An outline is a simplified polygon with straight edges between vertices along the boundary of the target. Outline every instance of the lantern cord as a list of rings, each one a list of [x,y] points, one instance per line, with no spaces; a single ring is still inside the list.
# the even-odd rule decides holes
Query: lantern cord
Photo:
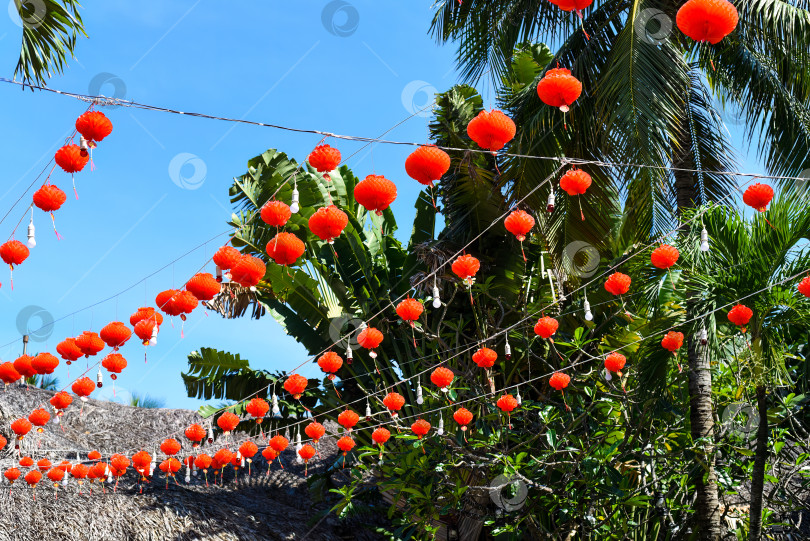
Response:
[[[64,91],[48,87],[24,83],[1,77],[0,82],[54,93],[100,106],[120,106],[152,111],[249,125],[300,133],[314,134],[342,140],[418,147],[424,143],[389,140],[379,138],[338,134],[321,130],[297,128],[262,122],[224,117],[208,114],[176,110],[132,101],[98,95],[88,95]],[[513,153],[503,153],[499,155],[506,157],[555,161],[562,164],[591,165],[602,167],[631,167],[649,169],[729,176],[741,176],[783,180],[806,181],[806,177],[775,175],[766,175],[736,171],[715,171],[623,162],[607,162],[599,160],[588,160],[555,156],[541,156]],[[436,147],[448,151],[475,153],[489,153],[489,150],[440,146]],[[434,105],[430,103],[387,131],[390,131],[402,123]]]

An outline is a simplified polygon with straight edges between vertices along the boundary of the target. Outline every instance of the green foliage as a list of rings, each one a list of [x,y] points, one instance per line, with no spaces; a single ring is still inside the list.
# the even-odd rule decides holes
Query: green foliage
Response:
[[[20,75],[23,81],[45,86],[47,78],[63,72],[69,57],[73,57],[79,35],[87,37],[79,11],[80,5],[77,0],[13,0],[22,22],[22,45],[19,59],[15,71],[15,76]]]
[[[152,396],[147,393],[143,394],[136,392],[131,393],[129,405],[135,407],[151,409],[165,408],[165,399]]]

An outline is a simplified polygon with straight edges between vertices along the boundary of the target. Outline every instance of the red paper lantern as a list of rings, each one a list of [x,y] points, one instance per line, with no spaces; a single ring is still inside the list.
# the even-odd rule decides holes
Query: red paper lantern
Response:
[[[136,323],[134,327],[134,331],[137,336],[142,340],[143,345],[148,345],[153,335],[155,327],[158,326],[154,319],[150,318],[148,319],[144,319]]]
[[[558,7],[562,10],[568,12],[575,11],[581,16],[580,12],[588,7],[592,4],[593,0],[550,0],[552,4],[556,5]]]
[[[736,28],[739,18],[737,8],[727,0],[688,0],[678,11],[676,17],[676,24],[683,33],[692,39],[699,42],[707,41],[716,45]]]
[[[411,425],[411,429],[416,436],[420,440],[430,432],[431,426],[429,422],[423,419],[418,419]]]
[[[247,413],[256,419],[257,423],[261,423],[263,417],[266,415],[270,408],[269,404],[263,399],[259,397],[255,397],[247,404],[246,409]]]
[[[67,338],[58,344],[57,343],[56,351],[61,357],[70,363],[80,358],[83,354],[81,350],[76,344],[74,338]]]
[[[33,358],[27,355],[23,355],[15,360],[13,364],[16,371],[23,377],[28,378],[32,377],[37,374],[36,370],[33,368],[32,364]]]
[[[79,146],[74,144],[62,146],[55,154],[54,159],[56,163],[67,173],[73,174],[82,171],[89,161],[89,155],[83,155]]]
[[[662,244],[651,253],[651,261],[654,266],[660,269],[668,269],[676,263],[679,257],[679,251],[673,246]]]
[[[662,347],[663,347],[673,353],[682,347],[684,341],[684,337],[683,333],[673,331],[669,331],[663,338],[661,343]]]
[[[22,440],[25,435],[32,429],[32,425],[27,419],[23,418],[19,418],[11,423],[10,427],[17,437],[18,440]]]
[[[65,193],[55,185],[45,184],[33,194],[33,202],[35,206],[45,212],[53,212],[57,210],[65,203],[67,198]]]
[[[315,421],[311,421],[305,428],[305,432],[308,437],[316,444],[319,440],[319,439],[323,437],[325,433],[325,427],[321,424]]]
[[[467,431],[467,425],[473,420],[473,415],[470,411],[462,407],[454,412],[453,417],[457,424],[459,424],[462,431]]]
[[[261,208],[260,215],[261,219],[267,224],[274,227],[283,227],[288,221],[292,214],[290,207],[284,202],[276,200],[270,200]]]
[[[53,468],[47,472],[48,479],[52,481],[56,486],[63,479],[65,475],[64,471],[58,468]]]
[[[221,284],[209,273],[196,273],[185,285],[186,289],[196,298],[201,301],[210,301],[221,291]]]
[[[626,357],[618,352],[613,352],[607,356],[604,362],[604,366],[608,371],[617,373],[620,377],[622,375],[621,372],[626,363]]]
[[[298,452],[299,456],[306,462],[314,457],[316,453],[316,451],[314,447],[308,444],[304,444]]]
[[[563,68],[549,69],[537,85],[537,93],[540,99],[547,105],[558,108],[563,112],[568,112],[570,107],[580,96],[582,92],[582,83],[572,75],[570,70]]]
[[[592,177],[586,172],[579,169],[571,169],[564,174],[560,181],[560,186],[569,196],[584,195],[588,188],[592,183]]]
[[[0,365],[0,379],[7,385],[18,381],[21,377],[20,373],[16,369],[14,364],[10,362],[5,362]]]
[[[121,322],[112,322],[101,329],[99,336],[107,345],[115,350],[122,346],[130,339],[132,332],[128,327]]]
[[[199,301],[190,291],[184,290],[182,291],[178,291],[174,297],[174,307],[181,312],[180,316],[181,320],[186,321],[186,314],[190,314],[198,305]]]
[[[102,360],[102,367],[108,370],[111,374],[111,379],[117,379],[117,374],[127,367],[127,362],[125,358],[118,353],[110,353]]]
[[[249,288],[256,287],[264,277],[266,272],[266,267],[264,263],[261,259],[248,255],[243,255],[240,259],[231,269],[231,279],[243,287]]]
[[[315,147],[308,157],[309,164],[319,172],[323,174],[326,180],[331,180],[328,172],[335,170],[341,162],[341,153],[337,149],[325,144]]]
[[[384,397],[383,402],[385,406],[391,413],[392,417],[397,417],[399,410],[405,405],[405,400],[403,396],[398,393],[394,392],[390,392]]]
[[[192,447],[195,448],[199,446],[202,441],[206,436],[206,432],[204,428],[200,425],[195,423],[191,425],[186,429],[184,433],[186,437],[192,443]]]
[[[497,359],[497,353],[493,350],[489,348],[485,347],[481,348],[472,355],[472,359],[479,367],[487,369],[493,366]]]
[[[81,485],[84,479],[88,476],[90,469],[89,467],[83,464],[79,463],[72,467],[71,472],[70,472],[73,477],[79,481],[77,482]]]
[[[605,285],[605,289],[610,293],[616,296],[626,294],[629,290],[631,282],[631,278],[623,273],[616,272],[607,279]]]
[[[13,467],[5,470],[4,475],[9,482],[10,485],[14,483],[21,475],[21,473],[19,469]]]
[[[432,382],[444,392],[446,393],[454,378],[455,374],[451,370],[445,367],[437,367],[431,374],[430,378]]]
[[[209,455],[205,454],[199,454],[195,459],[194,464],[198,469],[202,469],[205,473],[207,470],[212,464],[212,459]]]
[[[89,111],[82,114],[76,121],[75,125],[76,129],[87,141],[100,142],[112,132],[113,128],[111,121],[101,112],[97,111]]]
[[[749,206],[760,212],[765,212],[768,205],[773,198],[774,192],[772,188],[765,184],[756,183],[747,188],[743,195],[743,202]]]
[[[151,455],[142,450],[134,454],[131,458],[134,469],[141,474],[141,479],[144,480],[149,476],[150,470],[150,466],[152,459]]]
[[[240,445],[238,450],[240,455],[249,461],[254,456],[258,453],[258,447],[254,442],[250,441],[245,441]]]
[[[63,391],[59,391],[49,400],[50,404],[57,410],[59,415],[61,415],[63,410],[67,409],[70,405],[74,399],[67,392]]]
[[[170,477],[174,477],[174,476],[180,469],[182,465],[178,459],[174,458],[168,458],[159,464],[159,469]]]
[[[330,244],[334,244],[334,239],[340,235],[348,223],[348,215],[334,205],[330,205],[318,209],[309,220],[309,228],[316,236]]]
[[[514,122],[506,115],[498,110],[487,111],[482,110],[477,116],[470,121],[467,127],[467,133],[470,138],[477,143],[479,147],[488,150],[494,153],[503,148],[507,143],[513,139],[516,133],[516,127]]]
[[[47,352],[44,352],[39,354],[32,360],[31,365],[36,372],[41,375],[52,374],[53,372],[59,364],[59,359]]]
[[[544,316],[538,320],[534,328],[534,333],[544,339],[548,339],[555,334],[558,329],[559,325],[557,320],[548,316]]]
[[[500,397],[496,403],[497,407],[508,414],[518,407],[518,403],[514,396],[510,394],[505,394]]]
[[[233,247],[225,245],[219,248],[212,258],[215,264],[222,269],[225,270],[231,269],[234,264],[241,258],[241,253]]]
[[[12,272],[15,265],[19,265],[25,261],[31,252],[29,250],[24,244],[17,240],[11,240],[0,245],[0,257],[10,268]],[[13,273],[12,275],[12,289],[13,287]]]
[[[810,297],[810,276],[806,276],[798,285],[797,288],[800,293],[806,297]],[[15,364],[16,367],[16,361]]]
[[[390,438],[390,431],[383,427],[379,427],[373,431],[372,436],[373,441],[377,444],[381,446],[385,444]]]
[[[89,452],[87,456],[88,460],[97,460],[101,459],[102,456],[99,451],[95,450],[93,450]]]
[[[365,179],[357,184],[354,189],[354,194],[356,202],[363,206],[367,211],[374,211],[377,215],[381,215],[397,197],[397,190],[395,184],[381,175],[368,175]]]
[[[343,359],[336,352],[328,351],[319,358],[317,362],[322,371],[327,374],[327,376],[330,380],[334,380],[336,376],[336,372],[342,367]]]
[[[136,324],[145,319],[151,319],[155,321],[159,325],[163,325],[163,316],[159,313],[155,312],[155,309],[151,307],[140,307],[135,313],[131,315],[130,320],[130,324],[134,327]]]
[[[413,327],[413,322],[419,319],[424,310],[422,303],[412,298],[406,298],[397,305],[396,311],[400,318],[407,322]]]
[[[357,336],[357,342],[360,346],[370,350],[369,356],[373,359],[377,357],[377,352],[373,351],[383,340],[383,333],[373,327],[366,327]]]
[[[27,473],[24,478],[26,482],[29,486],[34,487],[41,481],[42,477],[42,473],[36,470],[34,470]]]
[[[342,452],[344,456],[354,448],[355,444],[353,439],[347,436],[344,436],[338,440],[337,445]]]
[[[268,242],[266,249],[269,257],[274,260],[277,264],[286,266],[294,264],[304,253],[305,249],[305,245],[296,235],[289,233],[281,232]]]
[[[728,319],[734,324],[740,327],[742,332],[746,332],[746,327],[753,315],[753,311],[745,305],[739,304],[731,309],[728,314]]]
[[[470,285],[475,281],[475,275],[480,268],[480,263],[478,259],[470,255],[461,255],[452,263],[451,268],[452,270],[465,284]]]
[[[182,309],[178,305],[179,291],[175,289],[170,289],[161,292],[157,295],[155,301],[158,308],[168,315],[173,316],[177,316],[183,313]]]
[[[297,374],[292,374],[284,381],[284,389],[293,396],[294,399],[299,399],[305,392],[308,382],[307,378]]]
[[[181,445],[176,439],[170,438],[163,441],[160,446],[160,450],[166,455],[171,456],[176,455],[181,449]]]
[[[49,413],[45,409],[39,408],[33,411],[28,417],[28,419],[32,425],[37,427],[37,432],[43,432],[43,427],[47,424],[51,417]]]
[[[408,175],[419,182],[420,184],[432,186],[434,181],[438,181],[449,170],[451,163],[450,156],[444,151],[438,148],[434,145],[427,145],[419,147],[407,157],[405,164],[405,168]]]
[[[551,386],[556,390],[560,391],[567,387],[570,381],[570,377],[566,374],[562,372],[555,372],[550,378],[549,382]]]
[[[90,379],[86,377],[82,377],[74,382],[71,388],[73,392],[83,400],[85,400],[96,388],[96,384]]]
[[[104,343],[96,333],[89,331],[84,331],[81,335],[75,338],[75,343],[76,345],[86,357],[94,356],[104,348]]]
[[[515,210],[508,215],[504,223],[506,229],[515,236],[518,241],[523,242],[528,234],[535,225],[535,220],[530,214],[522,210]]]
[[[230,412],[225,411],[217,420],[217,425],[222,429],[225,434],[227,434],[234,430],[240,421],[238,416]]]
[[[277,435],[270,439],[268,443],[271,448],[279,455],[288,447],[289,441],[283,435]]]
[[[350,409],[346,409],[337,416],[338,423],[346,429],[351,431],[354,426],[358,423],[359,419],[359,415]]]

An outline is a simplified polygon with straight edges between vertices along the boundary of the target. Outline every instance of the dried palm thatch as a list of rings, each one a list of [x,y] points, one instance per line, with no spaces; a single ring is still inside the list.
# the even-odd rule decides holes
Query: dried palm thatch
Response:
[[[312,505],[301,465],[296,463],[293,445],[281,456],[285,469],[276,462],[269,467],[259,455],[253,460],[251,476],[242,470],[235,481],[232,469],[225,473],[222,486],[213,483],[213,474],[208,472],[208,487],[201,472],[185,483],[185,468],[167,485],[162,473],[156,473],[151,482],[141,484],[132,467],[116,486],[85,483],[80,487],[74,479],[57,489],[45,478],[34,491],[20,479],[11,487],[4,481],[1,489],[0,540],[61,539],[102,541],[111,540],[205,540],[282,539],[332,540],[349,539],[371,540],[380,538],[356,524],[340,521],[332,514],[321,520],[312,520],[316,514],[329,508],[327,504]],[[114,451],[130,455],[142,447],[154,454],[153,446],[164,437],[194,422],[204,422],[195,412],[184,410],[135,408],[108,402],[88,400],[80,416],[78,400],[69,408],[59,425],[50,422],[43,433],[29,433],[24,440],[23,452],[36,460],[46,457],[54,463],[67,459],[75,464],[77,452],[84,460],[89,450],[98,449],[106,460]],[[7,428],[11,421],[47,403],[54,393],[44,390],[13,385],[0,392],[0,425],[11,442],[0,454],[0,470],[18,463]],[[337,455],[334,438],[326,437],[319,444],[323,459],[309,463],[310,475],[331,465]],[[222,440],[202,446],[202,451],[211,454],[225,445]],[[337,425],[327,427],[328,434],[337,434]]]
[[[222,283],[221,291],[210,301],[203,302],[203,305],[208,309],[218,313],[227,319],[232,319],[243,317],[250,308],[251,311],[251,318],[258,319],[264,316],[266,310],[263,304],[259,302],[254,291],[248,288],[243,287],[233,282]]]

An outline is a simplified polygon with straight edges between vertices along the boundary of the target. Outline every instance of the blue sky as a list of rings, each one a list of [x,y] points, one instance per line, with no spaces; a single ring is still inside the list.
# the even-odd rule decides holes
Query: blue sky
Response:
[[[250,1],[233,10],[215,2],[181,1],[102,2],[86,0],[82,13],[90,39],[79,41],[77,56],[64,75],[51,79],[49,87],[82,93],[99,93],[172,108],[348,134],[377,136],[425,105],[434,91],[450,87],[455,80],[452,48],[440,48],[426,35],[431,17],[430,2],[378,2],[354,0],[346,5],[320,1],[277,3]],[[0,268],[0,298],[6,307],[0,316],[0,359],[13,361],[22,351],[17,315],[33,329],[40,327],[39,306],[56,319],[119,293],[215,235],[226,232],[231,209],[226,194],[234,176],[244,173],[247,160],[269,148],[279,148],[302,161],[321,137],[126,108],[106,110],[115,130],[94,152],[96,171],[86,169],[75,177],[80,200],[73,198],[69,175],[56,170],[50,180],[71,194],[55,218],[62,239],[57,242],[47,215],[36,210],[37,244],[27,261],[15,270],[12,293],[6,267]],[[179,319],[161,329],[158,347],[150,348],[148,364],[143,362],[143,347],[134,339],[123,349],[130,365],[118,380],[117,398],[132,390],[165,398],[168,406],[197,407],[200,402],[187,398],[179,373],[186,367],[186,354],[204,345],[239,353],[257,367],[276,369],[299,365],[306,353],[271,319],[227,321],[198,309],[185,324],[185,338],[180,339]],[[4,173],[0,194],[0,210],[5,213],[59,147],[86,105],[65,97],[1,84]],[[153,303],[158,291],[183,284],[228,237],[223,235],[142,283],[106,302],[55,323],[31,343],[31,351],[53,351],[60,340],[117,319],[125,321],[137,307]],[[392,207],[407,231],[418,186],[403,171],[408,148],[376,145],[347,162],[361,177],[375,170],[398,183],[400,196]],[[0,64],[10,79],[19,51],[20,29],[5,12],[0,14]],[[387,135],[393,139],[425,141],[427,117],[418,115]],[[30,192],[0,226],[10,233],[30,201]],[[360,148],[360,143],[334,142],[346,156]],[[69,380],[64,362],[55,373],[64,384]],[[15,237],[25,242],[26,216]],[[71,381],[85,365],[82,361],[71,367]],[[104,396],[113,391],[105,384]]]
[[[286,2],[249,1],[232,10],[217,2],[144,0],[135,2],[85,0],[82,14],[90,38],[79,42],[77,56],[64,74],[49,81],[52,88],[82,93],[103,94],[175,109],[362,136],[377,136],[426,105],[434,92],[449,88],[456,80],[452,47],[439,47],[427,34],[431,16],[430,1],[384,2],[366,0]],[[43,317],[58,322],[33,336],[30,351],[53,351],[58,341],[116,320],[126,320],[137,307],[154,303],[157,292],[184,283],[225,240],[230,209],[226,193],[234,176],[244,173],[247,160],[269,148],[278,148],[302,161],[321,137],[127,108],[104,109],[116,128],[94,153],[96,171],[86,170],[75,177],[80,199],[70,193],[70,176],[56,170],[50,180],[70,194],[67,202],[55,216],[63,240],[56,241],[48,216],[36,210],[37,246],[15,273],[15,290],[11,291],[7,269],[0,267],[0,298],[7,308],[0,313],[0,358],[13,361],[21,352],[20,328],[38,329]],[[306,354],[272,319],[227,321],[198,309],[185,324],[185,338],[180,338],[179,319],[162,327],[158,346],[149,349],[149,363],[143,363],[143,347],[134,339],[123,350],[130,364],[118,381],[118,400],[135,391],[164,398],[171,407],[197,407],[201,402],[187,398],[180,376],[188,353],[204,345],[241,354],[257,368],[284,369],[301,363]],[[62,143],[86,105],[72,99],[0,84],[4,177],[0,191],[0,210],[4,215]],[[358,176],[379,172],[398,183],[399,196],[393,207],[407,235],[418,185],[404,174],[406,147],[378,145],[364,150],[348,162]],[[10,78],[19,52],[20,29],[10,16],[0,13],[0,65],[5,66],[2,75]],[[427,113],[396,127],[387,138],[423,142],[427,137]],[[30,192],[0,225],[10,232],[30,202]],[[75,378],[86,365],[82,360],[69,371],[63,363],[56,372],[63,384]],[[332,141],[347,157],[362,144]],[[221,235],[160,272],[154,272],[217,235]],[[25,241],[26,215],[15,237]],[[314,375],[318,369],[310,365],[303,374]],[[111,395],[111,385],[105,385],[102,396]]]

